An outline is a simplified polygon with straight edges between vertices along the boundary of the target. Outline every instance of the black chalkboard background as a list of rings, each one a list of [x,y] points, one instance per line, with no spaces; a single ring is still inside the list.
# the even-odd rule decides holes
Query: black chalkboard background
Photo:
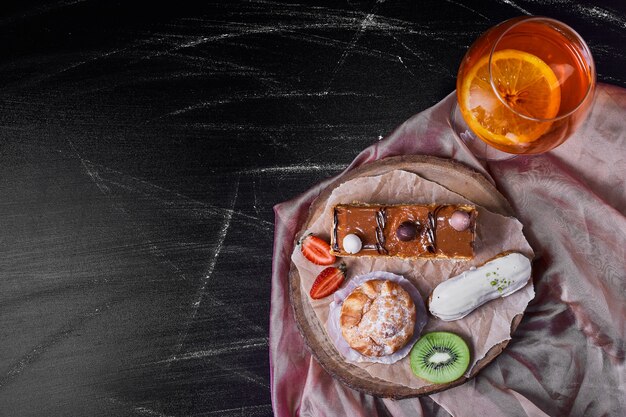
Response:
[[[491,25],[520,14],[548,15],[572,25],[588,42],[596,58],[599,81],[626,87],[626,7],[623,2],[503,1],[466,2],[460,1],[241,1],[205,2],[200,6],[181,1],[165,3],[87,0],[4,2],[0,8],[0,330],[0,416],[272,416],[269,389],[268,327],[274,204],[292,198],[315,183],[341,171],[364,148],[383,137],[408,117],[435,104],[454,89],[457,66],[472,41]]]

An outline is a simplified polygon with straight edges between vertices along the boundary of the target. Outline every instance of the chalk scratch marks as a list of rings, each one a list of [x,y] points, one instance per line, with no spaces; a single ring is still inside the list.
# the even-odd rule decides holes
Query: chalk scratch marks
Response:
[[[179,336],[178,341],[174,349],[174,353],[166,362],[168,364],[182,360],[189,359],[205,358],[211,361],[214,366],[234,374],[243,379],[267,389],[269,389],[269,384],[265,383],[265,379],[247,370],[241,368],[237,365],[229,367],[222,362],[209,357],[233,351],[227,348],[207,350],[200,353],[195,353],[180,355],[179,354],[182,349],[189,332],[190,327],[197,317],[200,306],[205,298],[212,304],[217,304],[221,307],[225,304],[219,300],[210,293],[207,289],[211,281],[227,235],[230,227],[235,207],[238,199],[239,191],[240,176],[238,175],[234,185],[233,195],[230,200],[230,206],[229,210],[225,216],[218,233],[217,242],[213,253],[210,259],[206,272],[192,301],[191,308],[191,312],[188,317]],[[241,345],[242,349],[267,345],[267,340],[263,338],[262,342],[255,342]],[[266,330],[257,325],[253,326],[255,331],[264,333]],[[228,314],[243,320],[243,315],[239,314],[233,314],[232,309]]]
[[[142,244],[146,246],[152,255],[156,257],[171,270],[177,274],[181,279],[186,280],[187,278],[177,265],[172,262],[166,255],[151,239],[146,237],[143,231],[133,223],[132,226],[134,231],[142,240]],[[99,189],[101,193],[107,196],[111,196],[111,189],[107,186],[97,170],[94,169],[92,164],[87,160],[83,158],[74,145],[72,141],[68,138],[67,140],[73,152],[80,161],[82,166],[87,174]],[[113,204],[114,209],[129,217],[130,217],[130,213],[124,208],[117,204]]]
[[[264,380],[266,379],[247,370],[241,369],[242,368],[241,364],[237,364],[233,366],[225,366],[221,363],[219,359],[215,358],[210,362],[221,369],[234,374],[245,380],[268,390],[270,389],[270,385]]]
[[[327,171],[330,173],[334,173],[343,170],[347,166],[343,164],[329,163],[327,164],[318,164],[296,165],[278,166],[261,168],[257,168],[239,171],[240,174],[296,174],[305,173],[313,171]]]
[[[80,56],[79,60],[61,68],[54,68],[56,65],[51,65],[53,71],[40,74],[28,80],[22,80],[17,83],[16,89],[25,89],[66,73],[78,68],[116,55],[120,55],[125,52],[134,50],[143,45],[153,42],[150,38],[149,40],[140,40],[132,43],[126,46],[105,51],[96,51],[89,56],[85,57]],[[49,67],[45,65],[42,67],[46,68]]]
[[[270,404],[265,405],[247,406],[234,408],[218,410],[202,414],[206,416],[235,417],[242,416],[252,417],[265,415],[272,412],[272,408]]]
[[[607,23],[613,24],[621,29],[626,29],[626,19],[622,18],[619,14],[612,10],[593,5],[594,6],[589,6],[581,4],[572,4],[571,6],[576,12],[585,17],[590,17],[599,21],[597,22],[604,25]],[[532,15],[532,13],[516,4],[511,0],[499,0],[502,2],[528,15]],[[445,0],[450,1],[452,0]]]
[[[76,156],[79,160],[82,166],[87,174],[94,183],[103,194],[108,195],[110,191],[109,189],[103,182],[99,176],[98,173],[90,169],[85,160],[77,150],[72,141],[68,137],[67,141],[70,147]]]
[[[234,211],[239,194],[240,175],[238,175],[234,185],[234,192],[227,209],[217,212],[211,207],[211,219],[217,214],[224,219],[218,232],[215,248],[209,262],[208,268],[193,299],[191,306],[191,312],[180,334],[171,363],[179,359],[175,356],[182,348],[190,327],[197,315],[200,306],[205,296],[208,303],[222,311],[230,317],[245,325],[249,332],[265,333],[265,329],[258,325],[251,323],[249,319],[226,303],[210,295],[206,295],[208,286],[223,248],[225,239],[236,212],[240,217],[244,214]],[[158,196],[165,192],[170,195],[159,200],[171,204],[182,199],[191,200],[186,197],[162,188],[156,185],[105,167],[100,166],[82,158],[72,143],[72,148],[79,158],[88,175],[108,194],[114,186],[126,189],[133,193],[140,193],[142,188],[147,188],[151,191],[147,195],[154,195],[156,190]],[[148,244],[151,252],[171,268],[180,277],[186,280],[187,278],[177,265],[169,260],[167,256],[149,239],[144,238],[144,244]],[[262,378],[248,371],[236,369],[225,369],[222,363],[216,364],[215,366],[229,371],[250,382],[269,388]],[[131,185],[114,182],[106,176],[103,180],[100,174],[101,169],[109,173],[113,172],[124,177],[126,183],[130,179]],[[204,204],[192,201],[191,207],[195,208],[199,203],[203,212],[207,211]],[[124,208],[116,207],[124,213],[128,214]],[[255,219],[251,224],[260,222],[260,219]],[[180,210],[181,206],[178,202],[175,207]],[[141,230],[135,230],[137,234],[142,235]],[[176,194],[177,198],[172,199],[172,194]],[[257,346],[256,341],[251,344]],[[261,343],[267,344],[267,340]]]
[[[175,357],[172,357],[158,363],[167,363],[177,361],[194,360],[203,359],[230,353],[237,353],[249,350],[254,350],[262,348],[267,348],[268,344],[268,338],[266,337],[247,339],[234,341],[226,346],[215,347],[208,349],[181,354]]]
[[[531,15],[532,13],[529,11],[516,4],[516,3],[511,0],[500,0],[501,2],[510,6],[527,15]]]
[[[254,1],[228,6],[228,20],[234,16],[265,21],[265,23],[252,23],[240,21],[222,20],[209,17],[183,18],[168,27],[168,32],[160,35],[165,44],[157,51],[144,55],[143,60],[165,55],[172,57],[191,56],[191,54],[182,54],[181,51],[205,46],[209,49],[214,42],[229,43],[238,39],[254,39],[264,35],[277,36],[294,40],[298,42],[315,43],[328,48],[341,48],[341,53],[319,95],[330,95],[334,81],[350,55],[356,53],[367,56],[371,56],[390,62],[398,62],[411,72],[405,62],[395,54],[357,44],[367,31],[383,37],[398,35],[425,37],[429,39],[446,41],[455,35],[448,30],[429,30],[427,25],[414,23],[377,14],[377,8],[383,1],[378,1],[368,13],[350,10],[266,1]],[[200,108],[238,101],[239,97],[234,100],[230,98],[206,101],[173,111],[165,116],[177,115]],[[349,42],[335,38],[338,32],[354,31]],[[197,35],[189,34],[188,30],[192,23],[200,28]],[[245,76],[251,75],[260,69],[236,71],[236,73]],[[295,93],[279,92],[272,97],[293,97]],[[255,43],[247,44],[244,40],[238,47],[255,48]],[[211,63],[200,57],[192,57],[188,59],[204,60],[211,72]],[[172,33],[179,25],[187,30],[180,33]],[[280,51],[268,50],[268,54],[280,54]],[[461,7],[468,8],[451,0],[447,0]],[[310,96],[316,93],[302,93]],[[241,99],[255,99],[245,96]]]
[[[273,91],[259,94],[246,93],[238,94],[236,98],[226,98],[199,102],[171,112],[146,122],[158,120],[167,117],[180,115],[185,113],[210,107],[234,103],[239,103],[247,101],[270,99],[314,98],[330,96],[339,97],[356,97],[379,98],[381,97],[372,93],[344,92],[330,93],[326,91],[314,92],[307,92],[293,91],[279,92]]]
[[[577,4],[575,7],[578,12],[585,16],[589,16],[597,19],[602,23],[610,22],[622,29],[626,29],[626,20],[621,17],[616,13],[610,10],[595,6],[590,7]]]
[[[174,417],[172,416],[167,414],[161,413],[155,410],[146,407],[140,406],[136,406],[138,407],[133,407],[133,410],[142,415],[148,416],[159,417]]]
[[[374,14],[373,12],[365,17],[361,22],[359,27],[357,31],[348,45],[344,50],[331,74],[330,78],[328,82],[324,91],[325,94],[328,94],[338,72],[341,67],[345,62],[348,56],[369,25],[371,25]]]
[[[108,402],[116,405],[120,405],[125,407],[128,409],[133,411],[138,414],[143,416],[160,417],[173,417],[172,415],[166,414],[145,406],[134,405],[130,403],[114,398],[107,398]]]
[[[234,194],[231,198],[230,209],[227,213],[221,226],[218,234],[216,247],[208,265],[207,271],[201,282],[200,286],[197,291],[192,304],[192,310],[190,315],[187,320],[184,331],[182,332],[176,347],[175,349],[174,358],[180,351],[188,333],[189,327],[196,317],[203,298],[205,296],[207,285],[211,279],[218,259],[222,250],[223,245],[231,223],[233,213],[238,197],[240,176],[237,176],[236,182],[234,186]]]
[[[111,300],[73,319],[58,331],[47,337],[40,343],[34,347],[26,354],[21,357],[14,365],[10,367],[8,371],[4,376],[0,378],[0,390],[16,378],[30,365],[35,362],[52,347],[67,338],[77,330],[81,328],[85,323],[97,317],[121,301],[121,299],[117,300]]]
[[[433,58],[424,52],[419,53],[412,48],[411,48],[403,41],[393,34],[389,34],[393,39],[407,51],[412,55],[417,58],[418,62],[423,65],[425,64],[431,71],[436,72],[442,72],[446,73],[446,75],[454,77],[455,75],[451,73],[447,67],[443,65],[439,65],[433,64]],[[416,78],[415,74],[405,63],[401,56],[397,56],[398,59],[408,72]]]
[[[255,211],[256,216],[260,218],[261,214],[259,208],[259,203],[257,194],[257,183],[255,179],[252,179],[253,202],[253,207]]]
[[[268,231],[273,230],[273,223],[256,216],[249,215],[240,211],[219,207],[205,202],[199,201],[182,194],[128,174],[84,159],[83,162],[92,176],[97,178],[101,185],[118,187],[132,193],[157,201],[162,205],[178,212],[182,211],[192,215],[199,219],[212,219],[216,216],[233,216],[246,225]]]
[[[491,19],[476,10],[465,5],[452,0],[444,0],[447,2],[470,11],[475,14],[483,18],[488,21],[492,20]]]
[[[234,347],[225,347],[208,349],[203,351],[177,356],[183,347],[191,325],[195,320],[203,300],[222,311],[231,318],[236,320],[247,328],[248,332],[265,334],[265,329],[253,323],[241,313],[232,308],[226,303],[218,299],[207,291],[221,253],[235,213],[235,208],[239,195],[240,173],[237,177],[233,186],[234,190],[227,209],[218,213],[224,219],[217,234],[215,245],[207,269],[191,302],[191,311],[179,334],[177,343],[171,358],[165,362],[169,364],[182,360],[197,359],[201,358],[211,362],[213,366],[223,370],[253,384],[269,389],[268,385],[264,378],[246,369],[240,369],[239,365],[226,365],[221,357],[218,359],[213,357],[234,351]],[[127,183],[130,177],[131,185],[111,181],[108,177],[102,178],[99,171],[104,169],[83,158],[72,142],[68,140],[71,148],[81,162],[82,166],[87,174],[103,194],[111,195],[113,187],[117,186],[135,193],[146,187],[151,190],[167,191],[151,183],[123,174],[118,176],[124,176]],[[173,269],[182,279],[187,279],[182,271],[149,239],[143,238],[144,244],[148,244],[152,253],[156,255]],[[266,337],[245,343],[239,346],[242,350],[266,347],[268,343]],[[135,408],[135,411],[141,411],[146,415],[159,415],[148,409]],[[114,207],[128,215],[128,211],[116,204]],[[172,200],[171,195],[163,201],[175,202],[180,198]],[[135,230],[137,234],[142,235],[142,230]],[[109,174],[117,171],[106,169]]]
[[[415,78],[417,78],[416,74],[405,64],[401,56],[398,56],[398,59],[401,64],[402,64],[409,74]]]
[[[272,412],[272,408],[271,404],[263,404],[261,405],[255,405],[232,408],[223,408],[212,411],[206,411],[201,414],[204,416],[235,417],[247,416],[248,417],[264,416]],[[145,405],[135,405],[129,402],[120,400],[115,398],[107,398],[107,401],[112,404],[125,407],[129,410],[141,416],[158,417],[175,417],[172,415],[158,411],[152,407],[149,407]],[[180,417],[182,415],[178,414],[176,415]]]
[[[65,0],[63,1],[58,1],[58,2],[37,7],[22,13],[20,15],[14,16],[0,20],[0,26],[2,25],[11,24],[21,19],[25,19],[36,16],[44,14],[54,10],[66,7],[85,2],[86,0]]]

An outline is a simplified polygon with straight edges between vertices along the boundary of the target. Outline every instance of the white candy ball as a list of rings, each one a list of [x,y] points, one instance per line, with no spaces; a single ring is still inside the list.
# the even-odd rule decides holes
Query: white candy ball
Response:
[[[344,237],[343,242],[343,248],[347,253],[354,254],[358,253],[362,247],[362,242],[360,238],[355,234],[349,234]]]

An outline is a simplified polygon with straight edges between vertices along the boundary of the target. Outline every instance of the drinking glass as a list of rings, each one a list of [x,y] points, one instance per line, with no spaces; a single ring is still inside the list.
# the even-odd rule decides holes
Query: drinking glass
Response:
[[[457,101],[451,110],[450,123],[458,138],[479,158],[485,160],[496,160],[507,159],[520,154],[539,154],[557,147],[570,137],[585,119],[593,103],[596,81],[595,65],[589,48],[581,36],[564,23],[545,17],[524,16],[508,20],[490,29],[476,40],[465,55],[460,66],[457,79]]]

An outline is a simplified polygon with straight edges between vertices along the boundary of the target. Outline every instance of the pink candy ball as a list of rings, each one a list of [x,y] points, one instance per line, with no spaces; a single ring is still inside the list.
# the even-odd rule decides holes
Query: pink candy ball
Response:
[[[470,217],[469,213],[465,212],[466,211],[456,210],[451,216],[448,221],[451,227],[458,231],[464,231],[469,227],[470,223]]]

